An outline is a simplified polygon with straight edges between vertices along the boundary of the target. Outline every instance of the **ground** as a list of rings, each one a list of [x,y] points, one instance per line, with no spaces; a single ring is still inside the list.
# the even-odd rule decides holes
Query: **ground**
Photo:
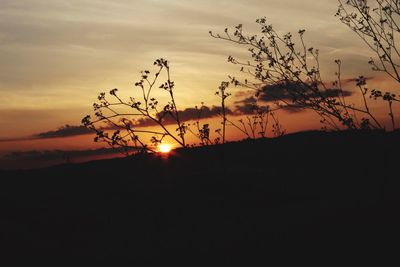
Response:
[[[252,266],[252,260],[265,264],[277,258],[282,262],[288,261],[301,262],[297,255],[310,260],[323,255],[322,266],[349,255],[356,259],[368,260],[376,257],[381,262],[397,254],[399,230],[400,181],[398,159],[400,148],[400,133],[367,132],[309,132],[294,134],[275,139],[246,140],[223,145],[176,150],[169,155],[139,155],[121,159],[104,160],[80,164],[69,164],[34,170],[0,172],[0,201],[1,251],[13,260],[50,261],[57,266],[61,263],[126,263],[141,266],[156,266],[183,263],[187,266]],[[377,256],[378,251],[385,253],[385,257]]]

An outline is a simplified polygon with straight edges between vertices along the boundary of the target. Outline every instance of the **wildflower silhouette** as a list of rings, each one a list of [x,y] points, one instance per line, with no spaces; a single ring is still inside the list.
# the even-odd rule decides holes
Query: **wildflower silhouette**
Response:
[[[93,108],[95,112],[96,119],[94,120],[88,115],[82,119],[83,125],[96,132],[95,142],[107,142],[111,147],[122,147],[125,154],[131,153],[133,148],[143,152],[151,151],[154,152],[157,145],[161,143],[165,137],[170,137],[182,147],[186,146],[185,138],[186,126],[180,119],[178,110],[174,95],[174,89],[175,85],[170,76],[170,67],[168,61],[162,58],[155,60],[154,65],[159,68],[152,77],[150,71],[146,70],[141,72],[141,79],[135,83],[135,87],[139,89],[140,99],[130,97],[128,101],[124,100],[117,94],[118,90],[116,88],[109,91],[109,95],[115,100],[110,102],[104,92],[100,93],[98,97],[98,102],[94,103]],[[157,126],[157,130],[147,130],[137,127],[135,120],[136,117],[148,119]],[[167,103],[160,108],[160,102],[153,96],[153,92],[159,94],[165,91],[169,98]],[[176,133],[168,129],[165,122],[167,119],[173,121],[176,126]],[[152,147],[138,134],[151,134],[150,140]],[[165,74],[166,80],[159,85],[157,84],[162,74]],[[111,129],[115,131],[110,135],[107,131]]]
[[[339,59],[334,61],[337,66],[336,79],[332,82],[325,82],[321,76],[320,55],[319,50],[306,45],[304,37],[306,31],[302,29],[298,31],[296,37],[300,45],[295,44],[295,37],[290,33],[282,35],[275,31],[272,25],[268,24],[266,18],[261,18],[256,20],[262,35],[247,35],[243,30],[243,25],[239,24],[232,30],[225,29],[223,34],[216,34],[210,31],[212,37],[246,47],[249,51],[251,60],[245,61],[238,60],[232,56],[228,56],[228,62],[239,66],[240,72],[249,77],[240,79],[230,75],[230,84],[254,91],[254,106],[260,106],[259,98],[273,103],[273,109],[286,108],[304,109],[314,111],[320,118],[322,128],[326,130],[359,129],[385,129],[384,124],[378,120],[369,107],[367,94],[366,79],[361,75],[355,83],[361,92],[363,106],[357,106],[353,103],[348,103],[347,97],[353,94],[342,87],[341,69],[342,63]],[[390,115],[394,126],[394,116],[391,108]],[[393,102],[395,98],[390,102],[390,109]]]

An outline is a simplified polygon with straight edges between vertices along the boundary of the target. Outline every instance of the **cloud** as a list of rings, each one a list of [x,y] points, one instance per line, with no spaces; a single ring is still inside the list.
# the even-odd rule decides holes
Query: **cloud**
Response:
[[[39,139],[58,138],[74,136],[88,134],[93,132],[87,128],[83,126],[72,126],[67,124],[67,125],[60,127],[56,130],[52,130],[36,134],[30,136],[11,138],[1,138],[0,141],[1,142],[18,141],[22,141]]]
[[[278,83],[271,85],[266,85],[262,90],[262,92],[258,99],[265,102],[272,102],[282,100],[292,100],[292,93],[302,89],[307,90],[303,84],[295,82],[287,82],[285,83]],[[336,89],[328,88],[329,89],[319,91],[323,97],[336,97],[340,95],[340,90]],[[352,92],[344,90],[343,93],[344,96],[347,97],[352,95]],[[312,94],[309,95],[312,97]]]
[[[264,111],[268,110],[269,106],[265,103],[263,104],[256,101],[258,100],[254,97],[252,96],[235,102],[236,106],[235,107],[235,114],[240,115],[249,115],[254,114],[255,106],[258,109],[264,110]],[[303,111],[304,109],[297,105],[293,104],[289,105],[284,105],[279,108],[280,109],[284,110],[291,113],[295,113]]]
[[[72,126],[68,124],[57,129],[44,132],[27,137],[16,139],[0,139],[0,141],[24,140],[35,139],[60,138],[88,134],[93,133],[93,131],[83,126]],[[187,108],[183,111],[179,111],[179,117],[181,122],[185,122],[200,119],[210,118],[218,116],[222,111],[221,107],[213,106],[211,107],[203,106],[200,108]],[[158,125],[154,121],[148,118],[142,118],[137,120],[133,121],[133,126],[138,127],[145,127]],[[162,121],[163,125],[171,125],[176,123],[173,117],[169,115],[163,115],[163,113],[159,113],[157,117],[163,117]],[[230,108],[226,108],[226,115],[239,115],[240,113],[232,111]],[[102,127],[102,130],[114,130],[115,126],[110,125],[108,126]]]
[[[185,110],[177,112],[181,122],[185,122],[200,119],[211,118],[219,115],[222,111],[221,107],[213,106],[211,107],[203,106],[200,108],[186,108]],[[133,126],[140,127],[155,126],[156,124],[154,121],[148,118],[142,118],[135,121]],[[161,112],[156,116],[159,118],[163,117],[162,123],[165,125],[175,124],[176,122],[172,116]],[[230,109],[226,107],[226,115],[234,115],[234,112]]]
[[[300,84],[292,82],[291,83],[268,85],[264,87],[262,92],[259,96],[257,101],[253,91],[242,91],[237,93],[234,97],[246,97],[243,99],[236,101],[233,108],[226,107],[226,114],[235,116],[240,115],[246,115],[253,114],[256,103],[259,109],[268,109],[268,103],[283,99],[290,101],[291,98],[290,91],[298,89]],[[74,136],[88,134],[92,133],[92,131],[83,126],[72,126],[67,124],[55,130],[40,133],[24,139],[37,139],[56,138]],[[210,118],[218,116],[222,112],[221,107],[215,106],[208,107],[203,105],[201,108],[186,108],[178,113],[181,122],[185,122],[200,119]],[[157,125],[152,119],[143,117],[137,120],[132,121],[132,125],[136,127],[144,127],[155,126]],[[158,118],[162,118],[163,125],[171,125],[176,123],[175,119],[169,114],[162,112],[156,115]],[[282,107],[282,109],[292,113],[295,112],[301,112],[303,109],[299,106],[295,104],[291,104]],[[327,97],[334,97],[339,95],[339,89],[328,89],[320,93]],[[116,126],[110,125],[101,128],[104,130],[114,130]],[[348,91],[344,91],[344,97],[353,95]]]
[[[236,110],[235,111],[241,114],[252,114],[254,110],[256,104],[260,107],[268,108],[265,106],[269,103],[283,100],[290,103],[282,106],[282,109],[292,113],[295,112],[300,112],[304,110],[302,107],[294,103],[291,103],[293,98],[291,91],[299,90],[301,88],[305,86],[301,84],[294,82],[289,82],[285,83],[279,83],[271,85],[267,85],[263,87],[262,91],[258,97],[258,100],[255,96],[254,91],[240,92],[235,95],[237,97],[246,97],[242,99],[235,102],[236,106]],[[339,89],[338,89],[329,88],[320,92],[323,97],[338,97],[341,93]],[[343,90],[343,97],[350,97],[353,93],[349,91]],[[311,93],[309,97],[312,97]]]
[[[352,78],[344,79],[342,83],[345,85],[350,85],[355,86],[357,83],[358,77],[356,78]],[[367,81],[373,80],[375,78],[373,77],[365,77],[363,78]]]
[[[87,134],[92,133],[92,131],[87,128],[83,126],[71,126],[67,124],[68,125],[63,126],[56,130],[50,131],[45,132],[34,135],[33,138],[43,139],[48,138],[54,138],[72,136]]]
[[[235,104],[236,104],[235,109],[235,113],[238,114],[244,115],[253,114],[255,105],[257,104],[257,101],[255,97],[254,96],[250,96],[239,101],[236,101]]]

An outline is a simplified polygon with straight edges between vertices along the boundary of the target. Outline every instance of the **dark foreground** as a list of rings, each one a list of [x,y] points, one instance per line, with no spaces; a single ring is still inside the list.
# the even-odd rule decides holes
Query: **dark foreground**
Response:
[[[327,133],[311,132],[293,135],[273,140],[246,141],[219,146],[175,151],[169,158],[157,156],[137,156],[129,158],[99,161],[83,164],[58,166],[39,170],[0,172],[0,248],[4,258],[35,263],[51,262],[56,266],[66,263],[77,265],[103,262],[112,267],[126,262],[132,266],[171,266],[182,263],[186,266],[265,266],[268,262],[278,260],[282,263],[289,261],[302,265],[318,259],[319,266],[325,266],[333,262],[355,264],[376,259],[381,267],[383,261],[397,258],[400,233],[400,171],[399,167],[400,133]],[[353,261],[344,260],[349,255]]]

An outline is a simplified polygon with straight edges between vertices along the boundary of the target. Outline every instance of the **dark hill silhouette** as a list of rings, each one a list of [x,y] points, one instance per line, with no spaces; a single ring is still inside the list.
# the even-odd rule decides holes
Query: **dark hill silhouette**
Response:
[[[400,221],[397,216],[400,199],[400,180],[397,155],[400,150],[400,134],[379,132],[305,132],[274,139],[247,140],[223,145],[176,150],[168,156],[154,155],[139,155],[121,159],[104,160],[80,164],[68,164],[43,169],[19,171],[2,171],[0,180],[1,210],[0,218],[2,253],[18,260],[43,261],[50,260],[54,263],[103,263],[116,264],[121,262],[146,266],[156,266],[183,263],[187,266],[254,266],[250,262],[263,261],[264,265],[276,258],[283,262],[287,260],[299,263],[298,254],[310,260],[325,256],[322,266],[349,255],[369,260],[377,255],[378,249],[395,256],[396,246],[391,243],[398,241]],[[381,263],[387,258],[379,258]]]

